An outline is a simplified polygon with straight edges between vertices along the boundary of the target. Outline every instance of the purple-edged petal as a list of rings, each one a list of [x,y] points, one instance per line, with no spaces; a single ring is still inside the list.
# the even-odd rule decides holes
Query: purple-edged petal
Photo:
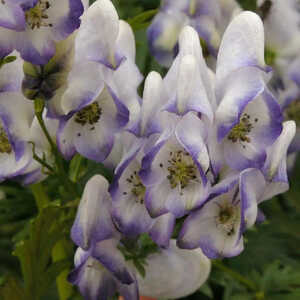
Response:
[[[266,184],[263,174],[259,170],[255,169],[247,169],[241,173],[239,185],[242,210],[243,217],[242,218],[243,226],[242,231],[247,228],[251,227],[255,222],[257,218],[257,206],[259,201],[263,195],[265,190]]]
[[[17,3],[16,3],[9,1],[4,1],[0,3],[0,26],[9,29],[20,31],[25,29],[25,15],[23,10],[21,6]]]
[[[219,50],[217,64],[217,79],[218,85],[222,85],[225,78],[232,72],[244,67],[254,67],[260,69],[266,69],[264,58],[264,30],[262,21],[258,15],[250,11],[246,11],[234,18],[225,31]]]
[[[91,245],[108,238],[112,237],[116,230],[111,218],[111,199],[108,190],[108,182],[101,175],[96,175],[90,179],[86,185],[78,210],[76,218],[71,230],[71,236],[74,242],[83,249],[88,249]]]
[[[185,221],[179,234],[178,241],[179,247],[186,249],[193,249],[200,247],[205,255],[210,258],[227,257],[237,256],[243,249],[243,239],[241,235],[241,231],[244,220],[243,221],[244,216],[242,208],[239,203],[240,203],[238,191],[233,183],[235,182],[235,176],[233,176],[221,183],[214,193],[217,197],[209,201],[202,207],[189,215]],[[223,219],[222,215],[224,211],[230,212],[230,218]]]
[[[181,29],[184,24],[185,15],[180,14],[158,13],[149,27],[147,31],[147,35],[150,49],[151,53],[157,60],[161,64],[167,67],[170,66],[176,54],[176,49],[174,49],[177,43],[178,37]]]
[[[26,145],[29,137],[29,128],[33,119],[34,113],[33,103],[29,102],[21,93],[11,92],[4,92],[0,94],[0,118],[2,122],[4,128],[6,132],[10,143],[15,153],[16,161],[20,159],[25,152]],[[17,109],[23,112],[22,114],[16,115]]]
[[[92,102],[96,97],[98,97],[104,88],[103,76],[102,75],[101,70],[97,64],[90,62],[85,61],[83,62],[74,64],[70,73],[68,77],[68,87],[63,96],[62,101],[62,109],[66,114],[72,111],[78,110]]]
[[[216,112],[216,120],[218,128],[217,131],[218,137],[218,141],[220,141],[225,138],[225,137],[234,126],[239,123],[240,118],[247,104],[253,100],[263,92],[265,88],[265,84],[261,75],[261,71],[251,67],[252,68],[243,68],[236,71],[232,73],[227,77],[222,90],[219,94],[218,102],[220,102]]]
[[[147,258],[146,273],[145,279],[138,274],[138,281],[141,295],[153,298],[171,299],[176,298],[181,298],[193,293],[206,281],[209,275],[211,267],[210,260],[204,255],[200,249],[192,250],[185,250],[179,249],[176,245],[175,240],[172,240],[170,244],[170,248],[161,251],[151,255]]]
[[[118,36],[119,28],[119,21],[117,12],[111,1],[107,0],[99,0],[94,2],[85,13],[82,19],[82,24],[78,33],[75,46],[77,60],[80,60],[81,56],[88,60],[99,62],[110,68],[117,68],[123,59],[118,53],[116,53],[114,48],[116,40]]]
[[[205,174],[209,167],[210,162],[208,153],[206,145],[204,141],[207,134],[203,122],[194,114],[190,113],[185,116],[180,121],[177,125],[175,133],[178,140],[181,144],[190,154],[199,167],[199,170],[204,184],[206,184],[206,179]]]
[[[289,146],[293,139],[295,135],[296,130],[296,126],[294,121],[288,121],[283,123],[283,129],[281,134],[272,146],[268,149],[266,162],[264,166],[263,171],[267,181],[267,186],[264,194],[261,201],[266,200],[276,195],[284,192],[288,190],[289,186],[287,174],[286,161],[287,157],[287,153]]]
[[[134,282],[134,277],[129,270],[126,264],[125,258],[118,248],[117,248],[119,241],[118,239],[108,239],[110,240],[105,240],[96,244],[93,248],[91,254],[96,259],[101,262],[101,264],[107,268],[114,276],[124,284],[130,284]]]
[[[159,118],[157,116],[158,111],[162,108],[161,107],[162,79],[159,73],[155,72],[150,72],[145,81],[143,96],[143,100],[139,117],[134,123],[132,127],[129,130],[137,136],[149,136],[154,133],[158,133],[161,131],[160,126]]]
[[[168,248],[171,237],[173,233],[174,228],[176,219],[174,215],[172,213],[168,213],[163,215],[156,218],[154,224],[151,228],[149,232],[149,234],[153,241],[158,245],[163,248]]]
[[[102,266],[97,260],[92,257],[90,257],[88,252],[83,251],[82,249],[78,248],[76,254],[77,258],[80,262],[73,271],[69,274],[68,279],[72,284],[77,285],[81,293],[86,299],[93,300],[107,300],[114,296],[116,292],[116,282],[111,273]],[[82,257],[78,258],[79,254]]]

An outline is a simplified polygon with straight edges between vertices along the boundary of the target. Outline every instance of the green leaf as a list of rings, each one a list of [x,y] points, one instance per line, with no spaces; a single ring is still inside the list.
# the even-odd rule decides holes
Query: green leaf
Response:
[[[37,300],[45,293],[47,288],[50,284],[59,274],[65,266],[65,262],[57,264],[53,264],[49,266],[51,259],[51,252],[56,243],[64,237],[65,233],[65,224],[61,221],[62,217],[62,209],[57,207],[50,206],[43,209],[37,218],[32,222],[29,237],[27,240],[23,241],[18,244],[14,253],[20,260],[24,281],[25,296],[23,299]]]
[[[143,12],[140,14],[134,17],[127,20],[127,21],[131,26],[134,29],[132,30],[137,30],[145,28],[149,25],[152,19],[158,11],[158,9],[152,9],[154,10],[150,10]]]
[[[9,277],[6,281],[4,287],[3,286],[0,290],[0,293],[1,299],[6,300],[19,300],[24,299],[24,292],[23,288],[19,282],[14,278],[13,277]]]

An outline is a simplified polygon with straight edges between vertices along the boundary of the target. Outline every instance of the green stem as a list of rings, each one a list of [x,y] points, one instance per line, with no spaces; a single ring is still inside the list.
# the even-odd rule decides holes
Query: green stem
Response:
[[[250,280],[246,278],[239,273],[229,268],[222,263],[222,262],[214,260],[215,261],[212,261],[213,266],[227,274],[238,281],[245,286],[250,290],[256,292],[257,290],[256,284]]]
[[[33,154],[33,159],[40,163],[40,164],[46,168],[51,172],[54,173],[54,169],[48,164],[43,160],[35,154]]]
[[[67,277],[70,271],[70,270],[67,269],[62,272],[61,273],[56,279],[57,288],[60,300],[65,300],[70,299],[73,293],[73,288],[71,284],[67,282]],[[65,240],[60,240],[55,246],[52,251],[52,256],[53,262],[63,260],[69,257],[67,249],[68,249],[68,242]]]
[[[50,202],[50,199],[46,193],[45,192],[42,183],[38,183],[30,186],[30,189],[34,196],[39,212],[41,212],[43,208],[47,206]]]
[[[40,126],[43,132],[51,147],[51,149],[55,155],[57,151],[56,146],[51,137],[46,127],[42,116],[44,108],[44,103],[42,99],[36,99],[34,102],[35,110],[35,114],[39,123]]]

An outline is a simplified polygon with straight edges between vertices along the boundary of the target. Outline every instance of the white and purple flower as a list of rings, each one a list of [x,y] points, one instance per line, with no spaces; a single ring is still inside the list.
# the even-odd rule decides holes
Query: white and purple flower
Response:
[[[165,66],[170,66],[178,51],[177,44],[180,32],[185,25],[190,25],[195,29],[201,38],[205,41],[210,52],[215,56],[216,56],[221,38],[220,37],[235,12],[240,10],[239,6],[234,0],[226,1],[213,0],[209,1],[197,0],[179,1],[181,0],[164,0],[162,4],[160,11],[154,19],[147,32],[150,50],[159,63]]]
[[[141,76],[134,62],[135,56],[135,46],[133,33],[128,24],[118,19],[118,15],[110,0],[97,0],[84,14],[81,27],[76,37],[75,44],[75,56],[73,66],[68,78],[68,87],[62,98],[62,109],[66,115],[61,118],[60,128],[58,136],[58,146],[65,157],[69,159],[77,152],[90,159],[100,162],[104,161],[111,151],[114,143],[115,135],[126,126],[130,119],[134,114],[138,105],[137,87],[141,80]]]
[[[75,269],[70,273],[68,278],[71,283],[78,286],[81,293],[86,299],[93,300],[99,300],[97,299],[107,300],[116,295],[117,291],[126,300],[138,300],[139,298],[138,288],[134,273],[131,271],[130,267],[117,247],[119,242],[117,239],[108,239],[93,245],[93,247],[87,251],[78,248],[75,255]]]
[[[63,0],[59,1],[49,0],[26,0],[22,1],[8,0],[4,0],[0,2],[0,57],[2,58],[10,53],[14,48],[18,51],[23,59],[37,65],[43,65],[47,63],[55,53],[55,43],[67,38],[72,32],[80,26],[80,17],[83,12],[83,6],[81,0]]]
[[[210,258],[231,257],[240,254],[244,247],[243,242],[243,232],[254,224],[257,218],[257,204],[264,192],[265,186],[265,182],[263,174],[258,169],[247,169],[238,174],[228,175],[212,188],[210,198],[201,208],[189,215],[185,221],[178,238],[178,246],[185,249],[194,249],[200,247],[205,255]]]

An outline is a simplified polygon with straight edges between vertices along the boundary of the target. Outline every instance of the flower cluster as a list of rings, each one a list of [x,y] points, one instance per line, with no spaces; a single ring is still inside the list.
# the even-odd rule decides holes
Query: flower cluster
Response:
[[[299,119],[299,59],[291,49],[282,50],[280,36],[276,33],[271,34],[278,19],[279,2],[267,8],[265,3],[260,3],[260,13],[266,24],[265,28],[258,14],[242,10],[234,1],[164,1],[161,10],[148,30],[150,48],[159,61],[170,67],[164,77],[152,70],[145,79],[142,98],[137,91],[143,79],[135,63],[135,44],[134,35],[128,23],[120,19],[110,0],[97,0],[90,7],[78,0],[58,1],[24,1],[0,0],[0,160],[0,180],[13,179],[28,184],[43,180],[56,169],[58,157],[70,160],[77,154],[113,170],[114,176],[110,184],[102,175],[95,175],[86,184],[71,232],[71,238],[78,247],[75,257],[75,268],[69,276],[69,281],[78,286],[85,299],[107,299],[118,293],[126,299],[138,299],[139,294],[163,298],[182,297],[195,291],[208,277],[210,270],[210,259],[237,256],[244,248],[243,233],[264,217],[257,206],[262,202],[288,190],[287,154],[299,150]],[[287,15],[293,14],[290,26],[296,26],[293,1],[288,1],[292,6],[284,6]],[[275,71],[265,63],[265,53],[267,60],[273,52],[271,64]],[[268,33],[267,47],[265,51],[264,30]],[[209,50],[213,57],[207,58],[204,50]],[[176,272],[176,277],[167,275]]]

